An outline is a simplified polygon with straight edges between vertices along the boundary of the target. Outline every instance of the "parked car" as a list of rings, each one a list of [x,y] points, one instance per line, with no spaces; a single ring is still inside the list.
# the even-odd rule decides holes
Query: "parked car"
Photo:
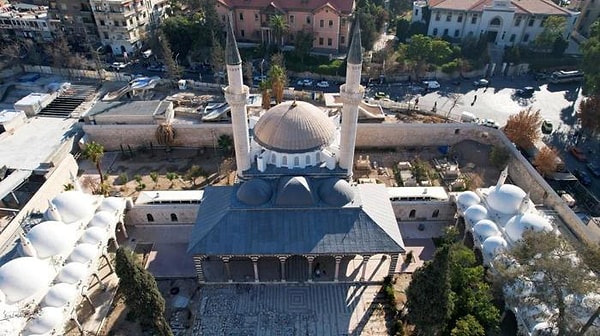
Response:
[[[257,75],[253,77],[253,80],[257,82],[261,82],[266,81],[267,77],[266,75]]]
[[[330,85],[328,81],[324,80],[317,82],[316,86],[322,88],[328,88]]]
[[[580,182],[582,184],[585,186],[588,186],[592,184],[592,181],[590,177],[586,172],[579,169],[575,169],[573,172],[573,173],[577,178]]]
[[[164,65],[159,64],[157,65],[151,65],[147,67],[148,72],[149,71],[156,72],[166,72],[166,66]]]
[[[128,66],[128,64],[123,62],[113,62],[110,66],[110,68],[118,71],[124,69]]]
[[[491,119],[483,119],[480,124],[483,126],[488,127],[494,128],[497,129],[499,128],[499,125],[495,120]]]
[[[313,80],[311,79],[300,79],[299,81],[298,79],[297,85],[300,86],[310,87],[313,86]]]
[[[426,90],[435,90],[440,88],[442,86],[436,81],[422,81],[423,85]]]
[[[374,96],[375,99],[389,98],[389,94],[388,96],[385,92],[379,91],[381,92],[376,92]]]
[[[569,151],[577,160],[583,162],[587,161],[587,158],[584,152],[580,148],[576,147],[571,147]]]
[[[596,177],[600,177],[600,166],[592,162],[586,164],[587,169],[591,172],[592,175]]]
[[[553,126],[552,121],[551,121],[547,119],[543,121],[541,126],[541,130],[543,134],[551,134],[553,130]]]
[[[528,86],[516,90],[516,95],[523,98],[528,98],[532,97],[535,90],[534,87]]]
[[[477,87],[482,87],[487,86],[489,85],[489,81],[486,79],[482,79],[484,78],[477,80],[473,82],[473,85]]]

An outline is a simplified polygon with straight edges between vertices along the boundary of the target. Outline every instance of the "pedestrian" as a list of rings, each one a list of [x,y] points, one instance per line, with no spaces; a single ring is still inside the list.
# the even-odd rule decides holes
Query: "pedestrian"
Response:
[[[418,96],[415,100],[415,107],[417,107],[419,103],[419,99]]]
[[[433,111],[435,112],[437,109],[437,101],[434,102]]]
[[[472,107],[475,103],[477,99],[477,95],[475,95],[473,100],[471,104]]]

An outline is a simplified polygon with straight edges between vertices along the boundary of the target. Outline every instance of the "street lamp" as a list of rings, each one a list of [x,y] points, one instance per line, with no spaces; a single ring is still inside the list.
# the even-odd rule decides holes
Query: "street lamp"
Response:
[[[261,71],[261,82],[264,82],[263,71],[263,69],[265,60],[264,57],[261,61],[260,65]]]
[[[100,82],[102,83],[103,79],[101,65],[99,53],[99,50],[103,48],[103,46],[99,46],[95,51],[95,56],[97,64],[97,70]]]

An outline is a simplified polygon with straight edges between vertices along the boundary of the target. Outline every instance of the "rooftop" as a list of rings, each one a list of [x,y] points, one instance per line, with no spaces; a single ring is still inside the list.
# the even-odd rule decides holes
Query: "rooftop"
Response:
[[[173,102],[167,101],[154,100],[152,101],[100,101],[91,108],[87,114],[87,116],[95,116],[101,114],[105,116],[131,116],[164,115],[168,107]]]

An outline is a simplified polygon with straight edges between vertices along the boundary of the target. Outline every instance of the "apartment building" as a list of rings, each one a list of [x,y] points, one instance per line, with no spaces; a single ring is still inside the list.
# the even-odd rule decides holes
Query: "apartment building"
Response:
[[[413,21],[420,21],[425,22],[424,13],[428,8],[430,12],[428,31],[428,36],[439,37],[446,36],[459,39],[486,35],[490,42],[500,46],[525,45],[532,43],[535,39],[544,29],[544,21],[551,16],[561,16],[566,18],[566,27],[564,33],[565,38],[569,36],[579,15],[579,13],[561,7],[550,1],[542,0],[432,0],[428,1],[416,1],[413,5]]]
[[[100,40],[103,45],[111,48],[113,54],[120,55],[127,53],[131,55],[139,51],[142,46],[143,41],[148,31],[157,28],[161,18],[165,16],[165,11],[168,5],[167,0],[91,0],[90,3]]]
[[[355,5],[354,0],[224,0],[217,0],[216,9],[220,16],[222,21],[226,21],[228,17],[232,18],[235,33],[237,41],[243,41],[273,44],[293,45],[296,35],[301,31],[314,33],[313,50],[332,53],[344,51],[349,47],[350,19]],[[280,41],[270,24],[270,18],[275,15],[280,15],[286,20],[287,28]]]
[[[53,30],[61,29],[71,45],[83,51],[87,51],[91,47],[96,47],[100,42],[92,10],[88,0],[50,0],[48,13],[52,26]]]
[[[5,40],[29,38],[39,42],[48,41],[52,41],[52,35],[48,15],[48,7],[35,5],[17,3],[15,4],[6,4],[0,7],[0,37]]]
[[[581,14],[575,24],[575,31],[580,37],[584,39],[588,37],[589,33],[589,29],[592,24],[597,21],[600,16],[600,1],[592,0],[584,0],[579,3]]]

